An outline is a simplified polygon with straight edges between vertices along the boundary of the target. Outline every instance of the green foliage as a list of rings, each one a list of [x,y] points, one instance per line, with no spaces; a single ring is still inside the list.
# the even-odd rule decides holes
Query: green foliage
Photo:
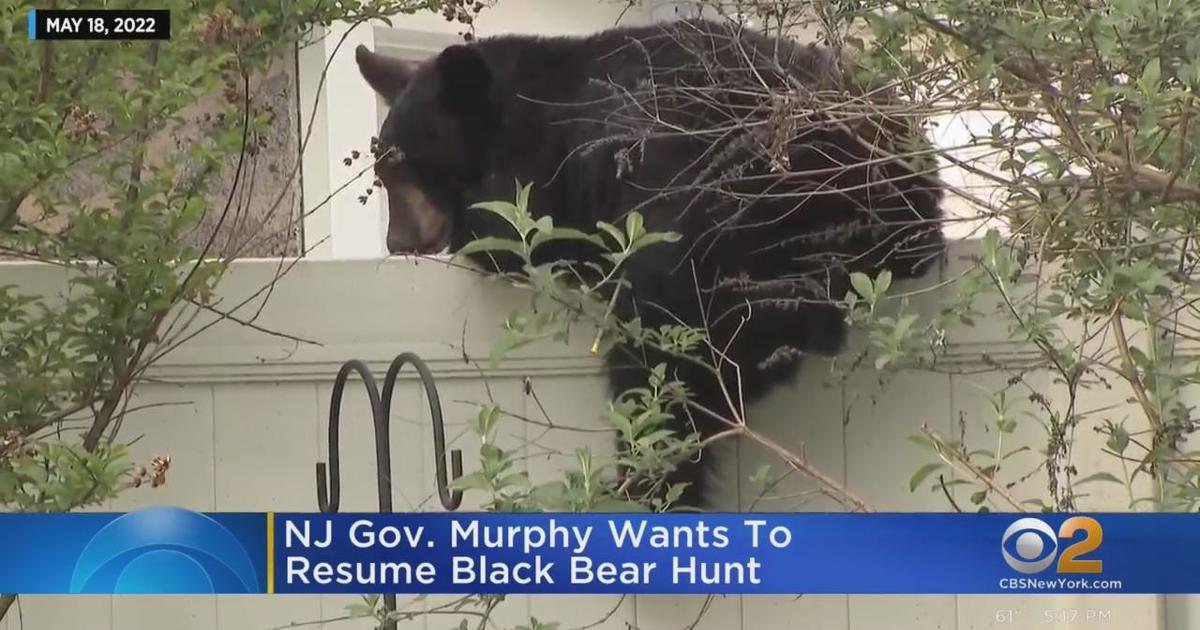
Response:
[[[204,228],[225,222],[233,201],[213,194],[221,175],[244,182],[252,177],[245,164],[275,116],[256,88],[268,70],[314,34],[313,26],[433,9],[448,9],[448,18],[469,22],[473,11],[462,3],[427,0],[290,0],[285,3],[164,0],[154,7],[172,11],[172,40],[164,42],[32,42],[24,36],[26,17],[35,4],[20,0],[0,5],[0,10],[0,195],[0,258],[41,262],[62,272],[53,288],[0,285],[0,509],[66,510],[107,500],[123,489],[140,484],[144,471],[131,463],[116,436],[133,391],[151,364],[184,340],[197,310],[212,308],[213,290],[237,248],[196,236]],[[132,0],[104,2],[104,8],[141,7]],[[96,4],[67,1],[55,8],[96,8]]]
[[[297,44],[311,44],[317,28],[339,21],[355,23],[423,10],[441,10],[446,19],[469,26],[484,3],[464,0],[288,0],[284,1],[162,0],[153,6],[172,13],[172,39],[164,42],[36,42],[26,39],[25,23],[34,2],[0,2],[0,182],[0,273],[12,259],[44,263],[44,269],[23,269],[46,282],[21,287],[0,283],[0,510],[63,511],[104,503],[128,488],[163,484],[169,457],[140,466],[131,461],[118,430],[131,409],[131,395],[153,363],[198,332],[193,324],[201,310],[228,316],[214,301],[214,288],[241,245],[204,235],[231,223],[255,178],[251,164],[276,116],[259,85],[272,68],[289,61]],[[53,8],[145,8],[138,0],[108,0],[101,3],[60,0]],[[14,596],[0,595],[0,620],[11,610]],[[350,616],[373,614],[377,600],[368,600]],[[228,196],[214,194],[232,181]]]
[[[933,364],[945,344],[920,343],[921,339],[942,339],[953,326],[973,325],[982,310],[992,321],[1007,321],[1011,340],[1030,347],[1037,358],[1017,366],[986,356],[992,367],[1010,377],[996,398],[1022,391],[1033,411],[1013,415],[996,404],[995,447],[975,452],[954,441],[938,442],[938,462],[920,468],[911,480],[914,487],[925,484],[943,463],[976,489],[970,501],[1072,510],[1096,482],[1126,485],[1130,506],[1200,510],[1195,453],[1186,440],[1195,431],[1192,405],[1187,402],[1200,378],[1196,354],[1200,181],[1195,152],[1200,137],[1195,92],[1200,86],[1200,45],[1192,34],[1200,25],[1200,1],[1039,2],[937,0],[919,3],[849,0],[827,3],[822,24],[853,52],[856,76],[872,85],[893,81],[908,95],[907,112],[951,115],[971,111],[987,116],[992,125],[966,143],[995,159],[994,167],[975,161],[995,193],[972,200],[1006,226],[985,236],[976,265],[957,280],[957,292],[937,316],[916,318],[904,303],[882,306],[876,281],[857,276],[846,302],[855,321],[868,329],[878,368]],[[1046,442],[1018,447],[1041,454],[1035,469],[999,466],[1013,453],[1003,444],[1020,422],[1040,425]],[[1076,456],[1080,432],[1102,434],[1109,465],[1125,474],[1079,468],[1095,458]],[[1115,389],[1123,392],[1128,404],[1094,411],[1079,403],[1089,395]],[[1046,495],[1027,499],[1004,495],[1034,475],[1044,476]],[[1049,385],[1033,385],[1038,374],[1050,374]]]
[[[696,353],[705,338],[702,332],[683,326],[664,326],[657,330],[644,330],[638,320],[622,321],[611,313],[624,284],[621,274],[624,263],[645,248],[678,241],[678,234],[647,231],[641,214],[629,212],[622,227],[599,221],[595,235],[554,225],[551,216],[533,217],[529,210],[530,186],[520,186],[513,202],[497,201],[476,204],[475,210],[494,213],[512,227],[515,238],[488,237],[475,240],[459,250],[456,257],[501,252],[519,257],[521,269],[509,277],[530,292],[531,306],[508,315],[503,325],[504,334],[494,345],[490,360],[498,364],[514,351],[538,340],[566,341],[575,326],[595,332],[594,353],[606,353],[616,342],[650,346],[677,354]],[[666,510],[681,493],[682,487],[655,494],[648,506],[637,501],[629,485],[614,483],[618,470],[644,488],[661,486],[663,477],[681,460],[692,455],[699,444],[695,436],[680,436],[665,428],[670,406],[686,404],[687,395],[681,384],[668,378],[665,364],[653,368],[646,387],[624,392],[604,410],[603,419],[616,430],[621,446],[617,457],[600,460],[584,447],[573,452],[574,465],[563,471],[563,478],[533,485],[510,453],[498,444],[497,434],[503,420],[519,421],[492,404],[482,406],[470,426],[481,442],[479,470],[456,480],[456,489],[484,493],[487,508],[502,511],[621,511]],[[559,239],[590,242],[602,263],[538,259],[538,248]]]
[[[0,496],[11,497],[12,508],[22,511],[39,512],[66,511],[78,506],[97,504],[112,498],[134,473],[127,460],[124,447],[117,445],[103,445],[90,452],[75,445],[44,441],[39,441],[9,454],[7,465],[0,469]]]
[[[473,206],[473,210],[490,212],[502,218],[513,230],[515,238],[485,237],[466,244],[454,254],[460,260],[470,255],[491,254],[513,255],[519,258],[520,270],[511,276],[514,281],[530,289],[533,302],[529,308],[512,313],[503,324],[505,334],[494,347],[491,356],[492,363],[497,364],[513,351],[539,340],[566,340],[574,322],[582,320],[602,328],[593,352],[601,353],[601,340],[607,348],[616,337],[608,333],[611,327],[619,336],[633,331],[610,317],[613,301],[617,299],[623,283],[621,277],[622,265],[631,256],[648,247],[678,241],[679,235],[668,232],[646,232],[641,214],[632,212],[627,215],[624,230],[604,222],[597,222],[597,229],[611,238],[554,225],[552,216],[533,217],[529,210],[530,185],[519,186],[516,200],[483,202]],[[537,252],[548,243],[564,240],[585,241],[594,246],[607,268],[596,262],[577,263],[572,261],[538,262]],[[681,334],[672,327],[654,332],[637,331],[645,336],[665,336]]]

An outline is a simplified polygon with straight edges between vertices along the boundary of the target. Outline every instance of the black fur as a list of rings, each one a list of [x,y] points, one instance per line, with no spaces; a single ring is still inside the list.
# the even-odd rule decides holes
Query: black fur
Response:
[[[899,138],[919,126],[898,116],[846,116],[853,106],[883,108],[896,102],[886,91],[863,98],[849,86],[836,59],[825,49],[765,37],[730,24],[689,21],[643,27],[616,29],[581,38],[496,37],[453,48],[406,76],[379,137],[382,148],[399,147],[405,159],[379,167],[395,181],[411,182],[450,220],[451,249],[503,229],[490,213],[467,209],[472,202],[514,198],[514,181],[535,183],[530,206],[535,215],[553,214],[555,224],[593,232],[598,219],[618,224],[631,208],[644,214],[648,230],[682,233],[681,242],[654,246],[631,259],[626,275],[633,288],[617,306],[622,317],[640,316],[647,328],[681,320],[696,327],[707,324],[713,344],[727,351],[725,370],[733,398],[749,404],[794,373],[800,353],[838,353],[847,335],[842,313],[827,301],[845,296],[850,271],[889,268],[899,278],[919,276],[940,253],[940,185],[931,168],[917,160],[904,164],[883,152],[906,153]],[[616,348],[607,359],[613,392],[646,385],[644,366],[666,361],[690,388],[697,403],[728,417],[727,397],[708,372],[640,348]],[[702,504],[703,474],[697,462],[681,462],[672,479],[692,482],[683,502]],[[678,411],[675,428],[694,425],[706,437],[726,425],[705,415]],[[595,254],[587,243],[563,242],[550,255],[578,259]],[[821,114],[821,103],[838,96],[849,108]],[[766,92],[789,95],[789,101],[770,100]],[[379,63],[367,62],[363,72],[369,76]]]

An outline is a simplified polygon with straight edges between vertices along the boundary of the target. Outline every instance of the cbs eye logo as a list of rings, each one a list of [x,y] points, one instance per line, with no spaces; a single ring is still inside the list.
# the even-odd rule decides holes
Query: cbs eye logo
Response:
[[[207,515],[172,507],[157,507],[122,515],[98,530],[78,555],[70,581],[70,593],[111,594],[163,594],[257,593],[260,584],[257,570],[244,546],[231,531]]]
[[[1056,573],[1081,573],[1094,574],[1102,572],[1102,561],[1097,559],[1081,559],[1080,557],[1099,548],[1103,538],[1103,531],[1099,522],[1089,517],[1077,516],[1066,519],[1056,532],[1045,522],[1040,519],[1031,517],[1021,518],[1013,522],[1005,531],[1001,543],[1001,552],[1008,565],[1013,569],[1025,574],[1036,574],[1046,569],[1057,560]],[[1071,541],[1080,530],[1085,534],[1082,539],[1067,546],[1059,552],[1059,541]]]

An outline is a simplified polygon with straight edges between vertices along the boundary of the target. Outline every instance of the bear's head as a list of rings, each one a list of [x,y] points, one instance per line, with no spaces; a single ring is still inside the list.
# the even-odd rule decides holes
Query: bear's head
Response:
[[[464,192],[477,185],[484,175],[488,139],[498,124],[499,111],[492,74],[484,57],[471,45],[452,45],[428,62],[416,65],[372,52],[362,45],[356,49],[356,60],[361,73],[370,86],[390,104],[375,147],[376,161],[375,171],[387,194],[389,209],[387,244],[390,253],[437,253],[449,246],[464,211]]]

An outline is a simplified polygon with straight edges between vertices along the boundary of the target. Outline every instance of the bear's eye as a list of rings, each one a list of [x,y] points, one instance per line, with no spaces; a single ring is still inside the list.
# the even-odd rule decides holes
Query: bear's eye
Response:
[[[384,159],[388,164],[397,165],[403,162],[405,158],[404,152],[397,147],[391,147]]]

